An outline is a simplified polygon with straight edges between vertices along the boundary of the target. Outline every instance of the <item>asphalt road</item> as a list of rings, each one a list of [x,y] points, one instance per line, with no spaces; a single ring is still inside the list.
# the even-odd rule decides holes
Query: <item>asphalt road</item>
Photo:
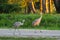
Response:
[[[12,36],[25,37],[60,37],[60,30],[43,30],[31,29],[16,29],[18,30],[12,29],[0,29],[0,36],[8,36],[6,37],[10,36],[8,37]]]

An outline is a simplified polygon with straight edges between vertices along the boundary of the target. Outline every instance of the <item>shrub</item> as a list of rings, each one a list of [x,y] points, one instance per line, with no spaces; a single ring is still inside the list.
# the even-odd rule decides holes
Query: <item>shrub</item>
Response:
[[[32,28],[45,29],[60,29],[60,15],[55,15],[57,14],[51,15],[43,15],[43,17],[40,25],[35,27],[32,26],[32,22],[36,19],[40,17],[40,15],[35,15],[37,14],[32,15],[34,14],[27,15],[19,14],[0,14],[0,27],[5,28],[3,27],[7,28],[11,28],[12,27],[14,22],[19,21],[23,22],[21,21],[25,19],[26,20],[23,26],[19,27],[22,28]]]
[[[21,7],[20,9],[19,5],[15,4],[0,4],[0,13],[10,13],[16,11],[14,12],[18,12],[21,11]]]

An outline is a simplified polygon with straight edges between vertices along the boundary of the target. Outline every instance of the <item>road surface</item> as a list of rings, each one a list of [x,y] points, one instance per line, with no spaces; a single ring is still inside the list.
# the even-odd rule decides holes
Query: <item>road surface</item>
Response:
[[[9,37],[13,36],[22,37],[60,37],[60,30],[44,30],[32,29],[16,29],[18,30],[12,29],[0,29],[0,36],[8,36],[6,37],[10,36]]]

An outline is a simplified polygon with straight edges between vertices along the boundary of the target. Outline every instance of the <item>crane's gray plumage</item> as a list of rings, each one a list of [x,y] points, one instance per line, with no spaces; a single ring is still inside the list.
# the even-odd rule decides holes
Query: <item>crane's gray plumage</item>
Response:
[[[16,22],[12,25],[16,28],[20,26],[24,24],[20,22]]]
[[[13,24],[14,27],[17,28],[23,25],[25,21],[26,20],[22,20],[22,22],[18,21]]]
[[[14,36],[15,34],[16,29],[23,25],[24,25],[25,20],[22,20],[22,22],[18,21],[13,24],[14,29],[15,27]]]

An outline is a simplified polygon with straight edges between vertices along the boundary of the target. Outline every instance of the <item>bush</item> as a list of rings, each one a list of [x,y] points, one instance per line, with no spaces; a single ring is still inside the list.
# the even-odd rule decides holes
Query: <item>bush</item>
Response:
[[[0,0],[0,4],[5,3],[7,3],[8,0]]]
[[[0,4],[0,13],[10,13],[16,11],[14,12],[18,12],[21,11],[21,7],[20,9],[19,5],[15,4]]]
[[[31,14],[29,15],[17,14],[0,14],[0,27],[2,28],[6,27],[4,28],[11,28],[12,27],[14,22],[19,21],[23,22],[21,21],[25,19],[26,20],[23,26],[19,27],[22,28],[31,28],[44,29],[52,29],[50,30],[60,29],[60,15],[55,15],[57,14],[51,15],[43,15],[43,17],[40,25],[35,27],[32,26],[32,22],[36,19],[40,17],[40,15],[33,14],[35,15]]]

